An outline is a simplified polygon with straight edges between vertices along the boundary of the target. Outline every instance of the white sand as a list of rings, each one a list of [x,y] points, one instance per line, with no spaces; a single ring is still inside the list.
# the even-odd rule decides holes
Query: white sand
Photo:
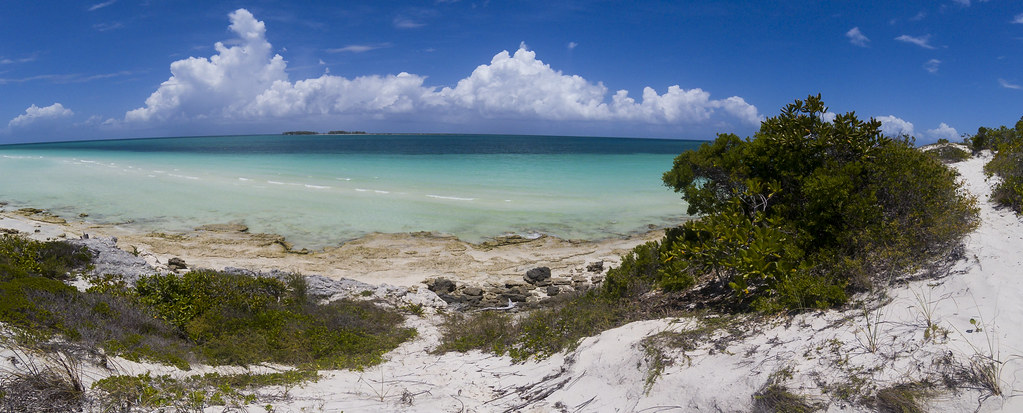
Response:
[[[646,392],[644,387],[652,361],[640,343],[647,337],[663,331],[689,331],[700,324],[692,319],[666,319],[637,322],[583,340],[576,350],[538,362],[512,363],[511,359],[477,352],[435,355],[428,352],[439,343],[438,316],[410,317],[408,324],[418,329],[419,336],[388,354],[387,361],[364,372],[326,371],[322,380],[292,389],[264,389],[265,394],[285,397],[274,405],[279,412],[326,411],[491,412],[604,411],[751,411],[755,395],[772,377],[790,391],[827,405],[827,411],[874,411],[872,407],[846,403],[833,396],[840,387],[862,395],[877,389],[925,379],[935,382],[970,365],[971,360],[997,364],[1001,397],[967,382],[954,392],[941,390],[930,399],[929,411],[956,412],[1023,411],[1023,294],[1023,222],[1009,211],[994,209],[987,199],[991,188],[981,169],[991,155],[956,164],[967,189],[981,200],[981,225],[966,241],[966,259],[955,264],[947,278],[911,282],[891,290],[883,306],[845,311],[826,311],[764,321],[740,320],[733,323],[735,336],[723,330],[699,341],[696,350],[663,349],[672,361]],[[144,364],[121,363],[120,374],[139,374],[152,367]],[[536,252],[520,251],[508,254],[510,261],[525,262]],[[925,340],[926,313],[937,327],[936,336]],[[603,256],[586,248],[582,261]],[[512,263],[503,263],[509,272],[523,270]],[[381,245],[395,241],[383,235]],[[262,411],[254,404],[249,411]]]

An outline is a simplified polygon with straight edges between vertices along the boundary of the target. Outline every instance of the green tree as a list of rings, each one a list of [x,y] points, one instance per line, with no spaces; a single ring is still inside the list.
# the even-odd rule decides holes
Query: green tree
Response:
[[[971,201],[961,196],[954,172],[913,147],[911,138],[892,139],[881,134],[878,120],[860,120],[852,111],[825,122],[823,115],[828,111],[819,94],[786,106],[778,116],[767,119],[753,138],[741,139],[731,134],[722,134],[714,141],[678,156],[663,178],[665,184],[682,194],[689,204],[689,213],[704,215],[701,219],[684,224],[680,236],[666,242],[670,246],[662,254],[661,282],[711,275],[728,288],[739,302],[763,309],[825,307],[845,301],[847,288],[869,288],[879,274],[907,268],[935,254],[947,253],[974,225],[976,211]]]

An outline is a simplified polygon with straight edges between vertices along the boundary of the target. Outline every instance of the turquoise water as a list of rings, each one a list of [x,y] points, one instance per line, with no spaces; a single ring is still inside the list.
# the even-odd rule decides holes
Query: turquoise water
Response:
[[[680,197],[661,184],[660,177],[678,153],[696,147],[701,142],[670,140],[488,135],[395,135],[313,136],[258,135],[248,136],[119,140],[0,146],[0,199],[11,204],[8,208],[23,206],[41,207],[68,218],[86,212],[90,221],[101,223],[124,223],[140,230],[185,231],[206,223],[242,222],[253,232],[279,233],[298,246],[314,248],[337,244],[374,232],[388,233],[426,231],[455,235],[472,243],[504,234],[546,234],[575,239],[604,239],[672,225],[687,217]]]

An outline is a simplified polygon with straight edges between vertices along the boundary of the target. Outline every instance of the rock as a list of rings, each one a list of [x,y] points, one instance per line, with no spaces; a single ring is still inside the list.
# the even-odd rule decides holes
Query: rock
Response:
[[[439,296],[436,293],[425,288],[419,288],[414,292],[409,292],[400,297],[400,301],[408,305],[419,305],[424,307],[439,308],[443,308],[448,306],[448,303]]]
[[[519,287],[524,286],[528,286],[532,284],[530,284],[521,280],[517,280],[513,279],[505,282],[505,287],[510,289],[511,288]]]
[[[227,232],[225,233],[236,232],[246,232],[250,229],[247,226],[239,223],[228,223],[226,224],[208,224],[200,226],[195,228],[196,231],[221,232]]]
[[[572,276],[572,280],[573,284],[578,284],[587,283],[589,282],[589,278],[585,276],[580,275]]]
[[[514,302],[526,302],[528,298],[528,295],[511,293],[505,293],[500,295],[500,300],[503,301],[510,300]]]
[[[444,278],[436,278],[432,283],[428,285],[429,290],[439,294],[450,293],[454,291],[456,287],[456,285],[454,281]]]
[[[114,275],[121,276],[124,281],[132,286],[140,277],[157,274],[157,270],[148,264],[143,258],[126,251],[117,248],[115,238],[90,238],[85,233],[81,240],[68,240],[71,244],[88,248],[93,254],[92,264],[93,268],[89,274],[96,275]]]
[[[462,289],[462,294],[466,295],[467,296],[482,296],[484,292],[482,288],[477,287],[473,287],[469,286],[471,287],[466,287]]]
[[[604,262],[605,261],[601,260],[587,265],[586,270],[589,272],[599,273],[603,272],[604,268]]]
[[[572,284],[572,280],[568,278],[560,277],[556,278],[552,278],[552,283],[555,285],[568,285]]]
[[[167,265],[171,270],[182,270],[187,269],[187,265],[184,260],[178,257],[173,257],[168,260]]]
[[[560,292],[560,287],[555,285],[551,285],[547,287],[546,292],[548,296],[553,296],[551,297],[558,295]]]
[[[551,271],[549,267],[538,267],[527,271],[524,277],[525,281],[531,284],[536,284],[541,281],[546,280],[551,278]]]

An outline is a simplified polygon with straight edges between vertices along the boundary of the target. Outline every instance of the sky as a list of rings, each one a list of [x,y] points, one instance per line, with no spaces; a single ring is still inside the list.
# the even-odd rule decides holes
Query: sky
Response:
[[[834,114],[855,111],[860,118],[878,118],[885,133],[914,135],[918,144],[975,133],[979,126],[1013,125],[1023,114],[1023,0],[818,1],[597,1],[471,0],[373,1],[5,0],[0,7],[0,143],[143,137],[280,133],[288,130],[566,135],[712,139],[718,132],[750,136],[765,118],[777,115],[784,105],[818,92]]]

